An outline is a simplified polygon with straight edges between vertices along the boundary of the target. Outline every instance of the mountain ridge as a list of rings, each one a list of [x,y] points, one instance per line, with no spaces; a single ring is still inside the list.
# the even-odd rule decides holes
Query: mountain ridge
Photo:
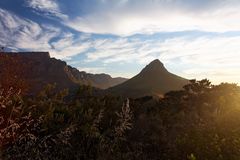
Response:
[[[59,60],[55,58],[50,57],[49,52],[5,52],[1,54],[0,61],[3,61],[0,65],[1,68],[4,68],[4,58],[9,58],[20,59],[19,63],[26,64],[29,65],[25,69],[26,75],[25,79],[27,79],[32,86],[31,92],[35,93],[41,90],[45,85],[50,84],[56,83],[58,90],[61,90],[67,88],[71,89],[76,88],[80,85],[90,85],[97,88],[104,89],[108,88],[123,82],[128,79],[124,78],[113,78],[107,74],[94,74],[88,73],[84,71],[80,71],[77,69],[68,65],[65,61]],[[17,65],[21,68],[21,64]],[[16,66],[10,66],[14,68]],[[1,69],[0,74],[1,76]]]
[[[76,90],[80,85],[89,85],[95,88],[98,88],[102,90],[103,94],[108,93],[118,96],[122,96],[136,98],[147,96],[154,96],[161,97],[167,92],[174,90],[179,90],[188,83],[187,79],[181,77],[171,73],[165,68],[163,63],[157,59],[153,61],[144,67],[139,74],[130,79],[121,78],[113,78],[109,75],[104,73],[100,74],[94,74],[88,73],[84,71],[80,71],[76,68],[72,67],[65,62],[55,58],[51,58],[48,52],[18,52],[14,53],[12,52],[6,53],[0,53],[0,63],[0,82],[4,79],[1,72],[3,72],[5,66],[4,63],[4,58],[8,57],[21,60],[17,66],[10,66],[10,68],[19,67],[21,70],[21,63],[27,65],[24,72],[26,72],[25,77],[28,81],[28,84],[31,85],[31,93],[36,93],[42,90],[45,85],[50,84],[56,84],[57,90],[62,90],[67,88],[71,90],[74,89]],[[5,73],[9,71],[5,69]]]

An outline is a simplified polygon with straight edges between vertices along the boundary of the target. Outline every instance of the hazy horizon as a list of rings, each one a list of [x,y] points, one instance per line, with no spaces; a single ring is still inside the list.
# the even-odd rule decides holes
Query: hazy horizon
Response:
[[[215,84],[222,82],[227,82],[240,83],[240,65],[239,61],[240,57],[240,24],[238,20],[240,16],[240,1],[234,0],[214,0],[210,1],[206,0],[199,1],[195,0],[98,0],[54,0],[50,1],[46,0],[2,0],[0,3],[0,46],[4,46],[7,51],[46,51],[50,52],[51,56],[65,61],[70,65],[84,71],[92,73],[107,73],[114,77],[123,77],[130,78],[137,74],[149,63],[155,59],[159,59],[170,72],[189,79],[200,79],[207,78]]]

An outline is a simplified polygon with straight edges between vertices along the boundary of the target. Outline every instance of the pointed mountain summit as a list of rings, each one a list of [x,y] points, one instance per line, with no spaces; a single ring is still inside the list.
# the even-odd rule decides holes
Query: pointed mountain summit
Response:
[[[159,96],[159,97],[170,91],[174,90],[178,90],[182,89],[182,87],[188,83],[188,80],[184,78],[180,77],[169,72],[168,71],[164,66],[162,62],[157,59],[148,64],[138,75],[137,75],[132,78],[121,84],[108,89],[108,90],[111,94],[125,96],[135,98],[146,96]]]
[[[142,74],[150,72],[168,72],[164,66],[164,64],[160,61],[157,59],[153,61],[146,66],[141,72]]]

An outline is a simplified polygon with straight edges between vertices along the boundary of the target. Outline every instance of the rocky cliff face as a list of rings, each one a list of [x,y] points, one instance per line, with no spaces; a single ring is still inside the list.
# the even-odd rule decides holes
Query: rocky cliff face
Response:
[[[58,90],[61,90],[67,88],[71,89],[76,88],[80,85],[83,84],[87,85],[91,85],[98,88],[103,89],[119,84],[127,79],[121,78],[113,78],[106,74],[93,74],[87,73],[83,71],[81,72],[77,70],[77,69],[67,65],[66,62],[52,58],[51,59],[48,52],[28,52],[24,53],[1,53],[0,61],[3,61],[0,64],[1,69],[0,70],[0,76],[2,72],[8,72],[3,69],[6,65],[4,62],[4,58],[10,58],[19,59],[18,63],[22,63],[15,66],[11,66],[12,68],[17,67],[21,67],[21,65],[25,64],[24,71],[24,77],[28,82],[30,86],[31,92],[35,93],[39,91],[46,85],[50,83],[51,84],[55,83]],[[2,79],[5,77],[1,76],[1,77]]]

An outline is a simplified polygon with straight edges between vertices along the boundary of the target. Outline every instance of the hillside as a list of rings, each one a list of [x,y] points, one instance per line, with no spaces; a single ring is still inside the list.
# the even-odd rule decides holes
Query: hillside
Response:
[[[154,60],[149,64],[137,75],[125,82],[121,84],[108,89],[107,91],[113,94],[118,95],[126,96],[135,98],[137,97],[150,96],[148,95],[157,96],[162,96],[163,94],[173,90],[177,90],[182,89],[182,87],[188,83],[188,80],[173,74],[167,71],[167,70],[162,63],[158,60]]]

